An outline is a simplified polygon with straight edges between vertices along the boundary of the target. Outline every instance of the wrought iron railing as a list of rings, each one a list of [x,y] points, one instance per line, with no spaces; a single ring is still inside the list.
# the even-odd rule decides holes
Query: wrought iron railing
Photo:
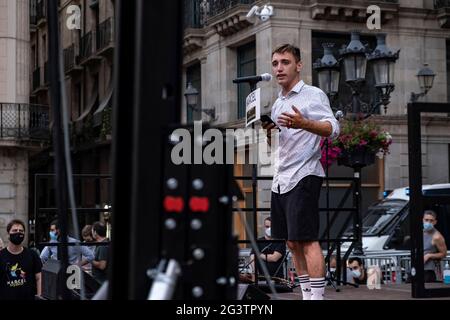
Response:
[[[64,71],[66,72],[71,69],[75,66],[75,47],[73,43],[72,45],[68,47],[63,50],[64,67]]]
[[[227,11],[240,4],[252,4],[256,1],[254,0],[209,0],[209,11],[208,16],[211,17],[218,15]]]
[[[202,13],[200,9],[200,4],[203,0],[187,0],[186,2],[185,0],[184,21],[184,28],[203,28]]]
[[[241,4],[248,5],[253,4],[256,0],[209,0],[205,1],[201,0],[185,0],[185,5],[184,28],[201,28],[206,25],[207,19],[223,13]]]
[[[88,32],[81,38],[80,45],[80,59],[83,60],[88,58],[92,55],[93,51],[92,50],[93,46],[92,41],[92,32]]]
[[[97,50],[100,50],[108,46],[113,40],[113,35],[112,20],[113,19],[109,18],[103,22],[99,24],[98,29],[96,35],[96,40]]]
[[[46,13],[45,0],[37,0],[36,7],[36,20],[38,23],[41,19],[45,19],[46,17]]]
[[[434,8],[437,9],[446,8],[450,8],[450,0],[434,0]]]
[[[37,0],[30,0],[29,4],[29,8],[30,12],[29,11],[30,19],[30,24],[32,25],[36,25],[37,23]]]
[[[0,139],[18,139],[47,140],[49,139],[49,110],[48,106],[28,104],[6,103],[0,103]]]

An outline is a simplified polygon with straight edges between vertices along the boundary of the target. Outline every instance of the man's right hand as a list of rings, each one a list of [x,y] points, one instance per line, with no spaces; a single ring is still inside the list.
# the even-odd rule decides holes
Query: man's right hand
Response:
[[[263,129],[267,130],[266,133],[267,137],[270,138],[271,136],[271,130],[275,129],[276,127],[277,126],[273,123],[265,122],[260,123],[262,124]]]

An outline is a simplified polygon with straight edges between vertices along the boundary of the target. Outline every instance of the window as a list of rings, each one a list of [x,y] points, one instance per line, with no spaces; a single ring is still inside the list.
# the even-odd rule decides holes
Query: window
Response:
[[[36,50],[36,46],[34,45],[32,45],[31,50],[31,61],[32,69],[33,71],[37,69],[38,65],[37,60]]]
[[[340,56],[339,51],[342,47],[346,47],[350,41],[350,33],[336,33],[314,32],[312,34],[312,61],[315,62],[323,57],[323,43],[334,43],[333,54],[337,60]],[[361,92],[361,98],[364,102],[373,103],[379,101],[374,88],[375,82],[373,69],[370,63],[367,63],[366,80]],[[345,82],[345,72],[341,66],[338,100],[343,106],[351,102],[352,96],[350,87]],[[376,46],[376,36],[371,36],[361,35],[361,41],[365,46],[367,43],[370,50],[374,50]],[[312,76],[313,74],[313,85],[318,87],[318,77],[317,72],[313,69]],[[379,107],[374,113],[380,113]],[[337,106],[333,106],[333,108],[337,108]]]
[[[256,47],[254,41],[237,48],[237,77],[251,76],[256,74]],[[245,117],[245,104],[246,98],[251,91],[250,86],[246,83],[242,83],[238,85],[238,112],[237,114],[239,119]]]
[[[42,56],[45,62],[46,60],[47,62],[47,46],[46,35],[43,35],[42,38]]]
[[[191,110],[193,109],[187,106],[187,122],[192,123],[193,121],[197,121],[202,119],[201,106],[202,108],[201,101],[202,96],[201,91],[201,67],[200,63],[196,63],[186,69],[186,87],[189,82],[197,90],[199,94],[198,99],[197,111]]]
[[[80,116],[81,116],[83,110],[82,103],[82,88],[81,83],[77,83],[75,86],[75,88],[74,95],[75,95],[73,103],[74,101],[76,108],[76,117],[74,118],[78,118]]]

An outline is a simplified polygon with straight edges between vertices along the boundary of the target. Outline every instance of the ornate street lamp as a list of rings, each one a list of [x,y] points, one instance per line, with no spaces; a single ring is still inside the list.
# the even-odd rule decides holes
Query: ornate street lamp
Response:
[[[416,75],[418,79],[419,85],[421,92],[417,94],[413,92],[411,94],[411,99],[410,97],[411,102],[416,102],[420,97],[425,96],[432,87],[433,85],[434,79],[436,75],[428,66],[429,65],[425,63],[423,68],[419,70],[418,74]]]
[[[390,102],[390,94],[395,90],[394,78],[395,63],[399,56],[400,49],[396,52],[393,51],[386,46],[386,33],[377,34],[377,46],[373,52],[367,55],[367,60],[372,63],[375,77],[375,86],[379,93],[381,102],[379,104],[384,106],[385,114],[387,111],[387,106]]]
[[[322,59],[318,59],[313,65],[313,67],[318,73],[319,86],[330,98],[330,100],[337,96],[338,91],[339,87],[340,73],[340,67],[339,63],[333,55],[332,50],[334,43],[325,43],[322,45],[324,50],[324,55]]]
[[[197,106],[198,102],[199,94],[198,90],[194,87],[193,87],[191,83],[189,82],[186,90],[184,95],[185,95],[187,106],[193,109],[193,110],[197,110]]]
[[[395,87],[394,82],[394,69],[395,63],[399,56],[399,51],[395,52],[386,46],[386,34],[381,34],[377,35],[377,46],[373,52],[369,53],[367,47],[361,43],[359,32],[354,31],[351,35],[351,40],[347,47],[340,51],[342,64],[344,68],[346,84],[351,88],[352,94],[352,100],[350,104],[338,107],[346,114],[349,110],[353,115],[353,119],[365,119],[372,115],[374,111],[382,105],[385,107],[385,113],[390,100],[390,96]],[[354,255],[363,255],[362,238],[361,185],[361,169],[367,165],[374,161],[374,155],[367,153],[365,149],[361,149],[353,154],[348,155],[347,162],[342,161],[344,165],[349,166],[353,168],[356,185],[355,189],[357,200],[357,216],[355,217],[354,232],[357,240],[355,244]],[[337,100],[339,80],[339,63],[332,54],[332,45],[328,44],[324,44],[324,55],[322,59],[317,61],[313,67],[318,72],[319,82],[319,87],[329,96],[330,100]],[[364,103],[360,97],[360,93],[365,81],[367,66],[368,61],[373,65],[375,77],[375,87],[380,98],[380,102],[372,104]],[[363,112],[363,116],[359,115]]]
[[[215,108],[207,109],[202,109],[198,107],[199,93],[197,89],[189,82],[184,95],[185,97],[187,106],[193,110],[194,111],[198,112],[202,112],[209,116],[211,118],[211,122],[217,120],[215,112]]]
[[[373,52],[369,54],[366,47],[361,43],[359,32],[354,31],[351,35],[351,41],[348,46],[340,51],[342,63],[344,67],[346,82],[352,90],[352,102],[342,107],[344,114],[349,111],[355,114],[364,113],[363,118],[368,118],[379,107],[383,105],[386,113],[387,106],[390,102],[390,96],[395,87],[394,82],[394,69],[395,63],[399,56],[399,51],[395,52],[386,46],[386,34],[381,34],[377,35],[377,46]],[[337,89],[330,90],[340,83],[336,79],[339,74],[339,64],[332,54],[332,44],[324,44],[324,57],[315,63],[313,68],[317,70],[319,77],[319,87],[330,96],[330,100],[336,99],[337,93]],[[362,101],[360,97],[360,92],[365,81],[367,66],[367,61],[373,64],[375,79],[375,87],[380,97],[380,102],[373,104],[368,104]]]

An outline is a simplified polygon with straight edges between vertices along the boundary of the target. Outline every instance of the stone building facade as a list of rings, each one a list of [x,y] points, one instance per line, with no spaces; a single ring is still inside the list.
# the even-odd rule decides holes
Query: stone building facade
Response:
[[[0,237],[7,241],[6,226],[11,219],[22,219],[27,225],[29,220],[29,194],[28,190],[29,184],[28,171],[30,157],[41,151],[48,141],[48,108],[44,106],[31,105],[29,100],[30,86],[30,63],[29,0],[23,0],[13,1],[9,0],[0,0],[0,7]]]
[[[214,119],[201,112],[192,112],[185,104],[183,117],[186,122],[201,119],[223,127],[244,127],[242,100],[249,90],[231,83],[235,77],[271,72],[271,52],[274,47],[283,43],[292,43],[300,47],[304,66],[300,76],[308,84],[318,85],[316,72],[312,67],[315,60],[323,55],[321,44],[325,42],[333,42],[340,45],[349,43],[351,30],[359,30],[362,34],[362,41],[369,44],[373,50],[376,45],[375,35],[380,32],[387,33],[387,45],[393,49],[401,49],[400,56],[395,65],[395,87],[386,115],[383,110],[372,118],[392,134],[394,142],[389,155],[372,166],[363,169],[364,207],[382,197],[383,191],[409,185],[406,107],[410,99],[411,92],[420,92],[416,74],[425,62],[436,74],[433,87],[420,101],[435,102],[448,102],[450,94],[450,35],[448,10],[450,6],[450,1],[416,0],[395,0],[373,1],[362,0],[340,1],[318,0],[279,0],[263,1],[241,0],[230,1],[209,0],[187,1],[184,42],[184,82],[194,84],[201,93],[200,106],[205,109],[213,108],[216,115]],[[429,114],[422,120],[423,184],[449,183],[450,169],[450,118],[446,115]],[[262,113],[269,113],[278,93],[276,81],[258,83],[262,91],[261,104],[263,108]],[[267,4],[274,7],[274,15],[265,22],[257,18],[246,19],[246,15],[254,4],[262,7]],[[377,5],[381,10],[381,30],[369,30],[366,23],[370,15],[366,10],[371,5]],[[266,207],[270,204],[269,182],[258,182],[258,206]],[[369,100],[374,97],[373,74],[368,71],[366,87],[362,99]],[[331,175],[352,176],[352,171],[332,165]],[[342,100],[349,104],[350,95],[344,93],[343,69],[341,75]],[[249,172],[249,168],[240,168],[239,172]],[[334,55],[338,57],[337,46]]]
[[[59,0],[58,5],[60,42],[63,52],[64,79],[70,117],[70,139],[74,174],[93,175],[89,177],[74,177],[77,207],[99,209],[110,204],[109,192],[110,176],[111,112],[113,89],[112,83],[114,47],[114,0]],[[51,106],[49,80],[48,45],[47,0],[30,0],[30,11],[31,23],[28,32],[30,40],[29,47],[31,57],[30,100],[35,103]],[[57,213],[51,210],[44,212],[38,208],[55,208],[53,179],[49,177],[36,178],[36,174],[53,173],[53,156],[50,149],[46,149],[31,159],[29,172],[30,182],[30,191],[34,200],[30,205],[33,210],[31,214],[41,235],[46,235],[45,228]],[[80,210],[80,226],[100,219],[97,213],[89,214]],[[94,175],[102,175],[101,178]]]

